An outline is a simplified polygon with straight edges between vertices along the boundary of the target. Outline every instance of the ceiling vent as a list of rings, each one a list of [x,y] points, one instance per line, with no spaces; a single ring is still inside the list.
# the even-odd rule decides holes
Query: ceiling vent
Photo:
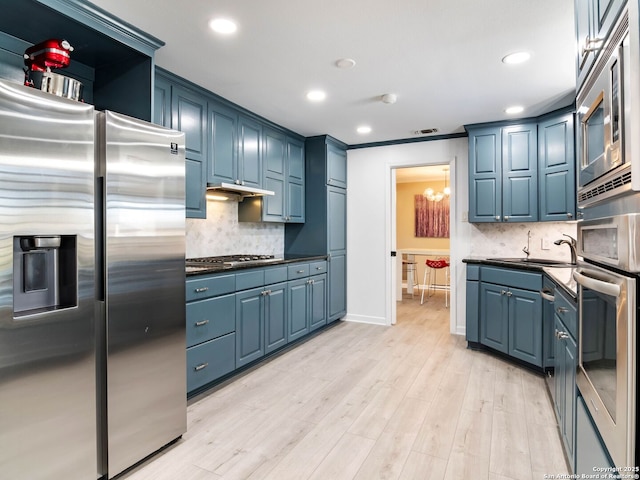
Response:
[[[423,135],[437,133],[439,129],[435,128],[427,128],[429,129],[416,130],[414,133],[417,135]]]

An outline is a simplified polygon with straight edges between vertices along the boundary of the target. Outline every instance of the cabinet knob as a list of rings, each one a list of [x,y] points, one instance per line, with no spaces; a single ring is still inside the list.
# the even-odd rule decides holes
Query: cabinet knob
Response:
[[[236,179],[234,183],[237,185],[240,185],[241,183],[240,179]]]
[[[505,295],[507,292],[505,290],[501,290],[501,295]]]
[[[504,221],[508,221],[509,220],[509,216],[504,216]]]
[[[573,214],[571,212],[567,212],[567,218],[573,218]]]
[[[511,297],[513,295],[512,292],[508,291],[506,292],[506,296]]]
[[[498,215],[496,215],[495,218],[498,222],[499,221],[501,220],[501,217]]]

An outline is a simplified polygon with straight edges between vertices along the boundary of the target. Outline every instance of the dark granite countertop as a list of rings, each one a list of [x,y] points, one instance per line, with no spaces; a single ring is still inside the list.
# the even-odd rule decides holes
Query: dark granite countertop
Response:
[[[270,261],[263,263],[259,263],[239,264],[231,266],[219,265],[204,266],[186,267],[186,276],[188,277],[200,275],[227,272],[233,272],[256,268],[261,268],[296,263],[327,260],[328,255],[284,255],[277,260]]]

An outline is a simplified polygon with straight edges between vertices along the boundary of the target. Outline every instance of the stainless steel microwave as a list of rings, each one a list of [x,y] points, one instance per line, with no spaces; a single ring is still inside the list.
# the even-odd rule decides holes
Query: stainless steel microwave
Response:
[[[625,9],[603,49],[596,65],[585,82],[576,99],[577,115],[576,144],[578,171],[578,207],[582,208],[598,202],[636,190],[640,190],[640,134],[637,109],[640,101],[637,85],[632,85],[632,80],[640,78],[638,50],[633,44],[637,31],[629,29],[630,12]],[[633,11],[634,19],[637,14],[635,6]],[[638,170],[637,175],[632,172]]]

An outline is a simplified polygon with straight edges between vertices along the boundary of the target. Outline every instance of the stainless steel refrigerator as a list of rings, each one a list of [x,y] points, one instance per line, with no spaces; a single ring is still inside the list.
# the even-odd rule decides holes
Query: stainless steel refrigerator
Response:
[[[173,440],[186,431],[186,401],[184,317],[184,134],[111,112],[96,112],[92,106],[0,80],[0,477],[16,480],[111,478]]]

